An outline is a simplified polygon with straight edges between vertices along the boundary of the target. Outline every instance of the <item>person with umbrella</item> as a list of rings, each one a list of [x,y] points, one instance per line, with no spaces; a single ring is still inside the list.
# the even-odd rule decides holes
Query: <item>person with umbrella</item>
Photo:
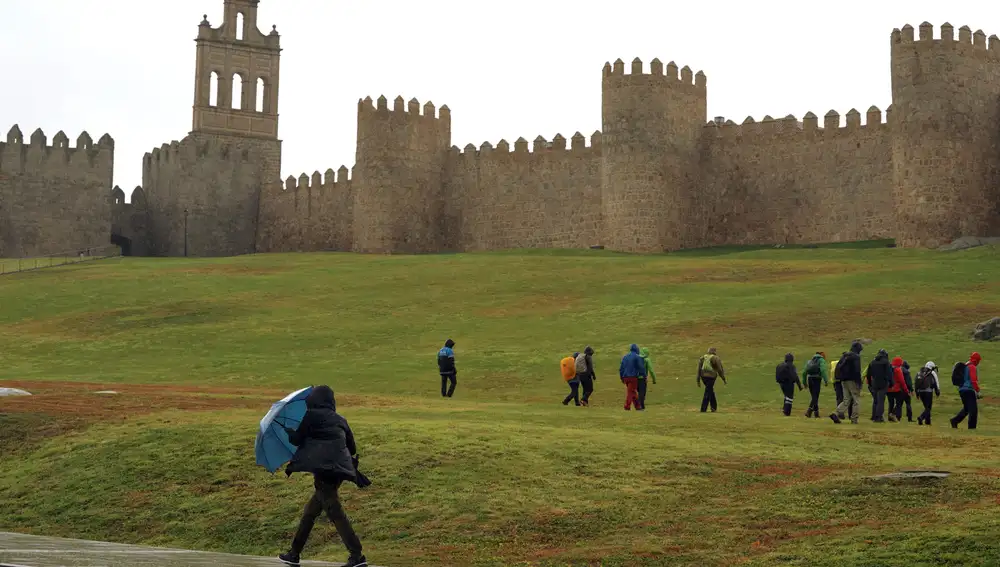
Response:
[[[290,444],[297,447],[285,470],[286,476],[298,472],[312,473],[314,477],[314,493],[305,508],[289,552],[279,555],[279,559],[290,565],[300,565],[300,557],[317,517],[324,511],[335,526],[350,555],[345,567],[366,567],[368,563],[362,552],[362,545],[339,499],[338,491],[344,481],[354,482],[363,487],[371,483],[357,469],[357,450],[353,433],[346,419],[337,413],[333,390],[328,386],[322,385],[292,394],[284,400],[301,401],[304,394],[305,411],[297,428],[287,427],[288,421],[295,421],[290,410],[286,416],[273,407],[265,419],[277,423],[286,435]],[[274,435],[274,428],[265,429],[262,420],[262,436]],[[264,455],[265,466],[271,469],[273,461]],[[258,448],[258,463],[262,453]]]

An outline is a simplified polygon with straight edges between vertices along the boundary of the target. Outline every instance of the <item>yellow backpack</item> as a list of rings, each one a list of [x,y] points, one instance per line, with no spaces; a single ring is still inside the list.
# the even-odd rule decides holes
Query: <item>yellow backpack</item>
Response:
[[[572,356],[568,356],[561,360],[561,370],[562,376],[567,382],[571,380],[575,377],[576,373],[575,368],[575,360]]]

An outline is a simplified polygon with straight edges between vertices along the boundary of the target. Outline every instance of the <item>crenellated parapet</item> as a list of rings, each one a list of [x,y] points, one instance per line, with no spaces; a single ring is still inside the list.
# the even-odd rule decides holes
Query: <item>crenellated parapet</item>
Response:
[[[703,71],[693,72],[689,66],[685,66],[679,69],[676,63],[672,61],[665,65],[658,59],[652,59],[647,73],[641,59],[635,58],[628,67],[628,72],[626,72],[626,65],[622,59],[617,59],[614,63],[606,62],[603,69],[603,77],[605,81],[611,81],[621,85],[648,86],[654,84],[663,87],[702,93],[706,91],[707,78]]]
[[[67,176],[96,177],[107,180],[107,186],[111,187],[111,178],[114,155],[114,140],[106,133],[95,143],[89,134],[85,131],[76,138],[75,145],[71,145],[68,136],[61,130],[53,137],[51,145],[42,129],[36,129],[26,141],[19,127],[15,125],[8,131],[5,143],[0,141],[0,171],[10,174],[27,174],[47,176]]]
[[[288,192],[311,190],[318,191],[336,191],[349,188],[351,179],[350,171],[346,166],[342,165],[336,172],[332,169],[327,169],[324,175],[317,171],[310,175],[303,173],[297,177],[289,175],[286,179],[281,189]]]
[[[919,27],[919,31],[909,24],[893,30],[891,34],[891,45],[896,46],[907,46],[923,50],[938,49],[951,49],[967,55],[978,57],[993,61],[1000,62],[1000,38],[995,34],[988,37],[982,29],[974,31],[968,26],[962,26],[958,31],[957,38],[953,24],[947,23],[941,24],[939,36],[935,37],[935,28],[930,22],[923,22]]]
[[[558,159],[562,157],[601,157],[601,131],[595,131],[589,139],[577,131],[568,141],[562,134],[556,134],[551,141],[540,135],[531,142],[522,137],[517,139],[512,146],[507,140],[501,139],[495,147],[489,142],[483,142],[478,149],[472,144],[467,144],[462,150],[457,146],[452,146],[450,153],[453,159],[470,160],[490,159],[501,160],[530,160],[543,158],[550,159]]]
[[[741,124],[730,120],[722,121],[714,120],[707,123],[704,128],[707,139],[742,140],[769,138],[799,138],[804,140],[855,136],[859,133],[868,134],[879,131],[888,131],[891,106],[887,109],[884,121],[882,112],[877,106],[870,106],[863,116],[857,109],[850,109],[846,114],[846,122],[842,124],[841,115],[835,110],[828,111],[823,117],[821,125],[818,115],[808,111],[801,120],[792,114],[776,119],[768,115],[758,122],[752,117],[747,117]]]

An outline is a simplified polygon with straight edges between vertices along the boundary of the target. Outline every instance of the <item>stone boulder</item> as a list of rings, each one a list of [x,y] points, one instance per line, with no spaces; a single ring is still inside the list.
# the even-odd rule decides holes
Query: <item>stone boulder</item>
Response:
[[[995,317],[990,320],[978,324],[973,332],[973,339],[979,341],[983,341],[1000,340],[1000,317]]]
[[[953,251],[969,249],[981,246],[996,245],[1000,245],[1000,237],[988,238],[965,236],[938,248],[939,251]]]

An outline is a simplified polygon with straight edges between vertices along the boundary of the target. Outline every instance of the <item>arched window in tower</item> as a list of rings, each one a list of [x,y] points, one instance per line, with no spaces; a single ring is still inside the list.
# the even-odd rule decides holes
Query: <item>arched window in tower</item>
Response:
[[[243,101],[244,95],[243,77],[238,73],[234,73],[232,81],[232,109],[244,109]]]
[[[210,75],[209,96],[209,106],[215,107],[218,106],[218,98],[220,77],[218,73],[213,71]]]
[[[256,111],[260,113],[265,112],[266,107],[265,103],[267,99],[267,94],[266,83],[265,78],[261,77],[257,79],[256,92]]]
[[[236,24],[236,39],[241,42],[244,38],[245,19],[243,13],[240,11],[237,15]]]

